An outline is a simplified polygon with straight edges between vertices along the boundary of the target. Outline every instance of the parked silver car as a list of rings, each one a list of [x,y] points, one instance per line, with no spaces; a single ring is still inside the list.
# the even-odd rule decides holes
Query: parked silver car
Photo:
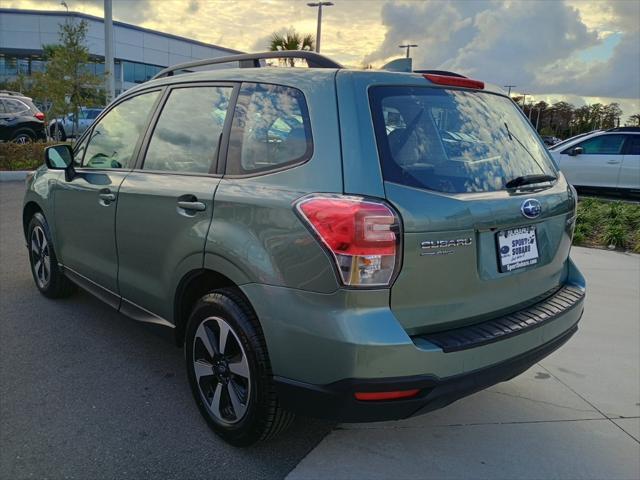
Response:
[[[617,190],[632,193],[640,193],[640,127],[621,127],[602,131],[597,131],[568,140],[548,149],[567,179],[573,186],[594,189]]]
[[[69,137],[76,137],[82,134],[94,121],[101,112],[102,112],[103,108],[94,108],[80,107],[77,125],[74,125],[74,114],[71,113],[60,119],[55,119],[50,122],[48,130],[50,137],[55,139],[64,141]]]

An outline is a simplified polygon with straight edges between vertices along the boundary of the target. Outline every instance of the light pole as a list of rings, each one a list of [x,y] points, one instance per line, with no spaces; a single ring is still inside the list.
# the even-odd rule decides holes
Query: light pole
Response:
[[[114,67],[113,40],[112,2],[112,0],[104,0],[104,17],[105,39],[105,84],[107,105],[115,96]]]
[[[511,94],[511,89],[516,87],[518,85],[503,85],[505,86],[503,87],[508,89],[508,95],[510,98]]]
[[[61,5],[65,7],[66,8],[66,12],[68,15],[69,11],[69,8],[66,2],[65,1],[61,1],[60,4]]]
[[[333,6],[334,4],[328,1],[317,2],[307,3],[307,6],[312,7],[318,7],[317,25],[317,29],[315,47],[315,51],[319,53],[320,52],[321,34],[322,12],[322,6]]]
[[[402,48],[406,48],[406,58],[410,58],[410,49],[413,47],[418,47],[418,45],[416,44],[407,44],[403,45],[400,45],[397,47]]]

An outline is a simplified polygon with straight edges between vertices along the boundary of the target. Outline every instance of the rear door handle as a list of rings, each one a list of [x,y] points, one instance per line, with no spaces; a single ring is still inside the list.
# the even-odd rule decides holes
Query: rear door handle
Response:
[[[191,211],[204,211],[206,210],[206,206],[203,202],[195,201],[178,201],[178,207],[184,210]]]
[[[610,164],[619,164],[620,162],[620,160],[609,160],[605,163]]]

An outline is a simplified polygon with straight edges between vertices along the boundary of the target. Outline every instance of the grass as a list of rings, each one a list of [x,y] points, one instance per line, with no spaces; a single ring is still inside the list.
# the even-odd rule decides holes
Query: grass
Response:
[[[583,246],[612,248],[628,250],[640,254],[640,204],[628,203],[617,201],[605,201],[592,198],[587,198],[579,201],[576,225],[573,244]]]

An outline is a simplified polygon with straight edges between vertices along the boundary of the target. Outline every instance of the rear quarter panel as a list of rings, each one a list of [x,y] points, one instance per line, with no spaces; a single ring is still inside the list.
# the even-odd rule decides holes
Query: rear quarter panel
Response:
[[[226,275],[237,283],[258,283],[324,292],[336,291],[338,284],[330,259],[294,211],[295,200],[311,192],[343,192],[342,168],[334,76],[334,71],[317,71],[293,72],[285,76],[280,72],[257,74],[251,81],[277,84],[296,88],[304,93],[309,113],[313,140],[313,154],[305,163],[281,171],[248,177],[224,177],[216,191],[213,219],[208,235],[205,250],[205,268],[210,268]]]

